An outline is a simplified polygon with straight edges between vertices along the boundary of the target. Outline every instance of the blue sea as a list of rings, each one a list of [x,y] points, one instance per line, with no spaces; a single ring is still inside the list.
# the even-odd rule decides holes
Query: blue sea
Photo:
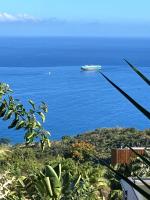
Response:
[[[104,127],[134,127],[138,129],[145,129],[150,127],[150,121],[145,117],[130,103],[120,94],[97,72],[84,72],[80,70],[81,66],[87,64],[97,64],[102,65],[102,72],[106,75],[145,107],[150,110],[150,89],[128,66],[122,59],[125,58],[136,66],[148,77],[150,77],[150,39],[134,38],[84,38],[62,37],[52,37],[50,38],[0,38],[0,82],[5,82],[9,84],[14,91],[14,97],[19,98],[25,105],[28,109],[27,99],[31,99],[38,104],[41,101],[45,101],[49,108],[44,127],[51,132],[51,139],[59,139],[64,135],[73,135]],[[0,119],[0,137],[10,138],[13,143],[23,142],[23,131],[8,130],[8,122],[4,122]]]

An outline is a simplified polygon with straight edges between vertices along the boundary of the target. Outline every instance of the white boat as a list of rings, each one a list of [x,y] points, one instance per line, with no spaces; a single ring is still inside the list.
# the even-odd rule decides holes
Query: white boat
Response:
[[[81,67],[82,70],[89,71],[96,71],[101,69],[101,66],[99,65],[85,65]]]

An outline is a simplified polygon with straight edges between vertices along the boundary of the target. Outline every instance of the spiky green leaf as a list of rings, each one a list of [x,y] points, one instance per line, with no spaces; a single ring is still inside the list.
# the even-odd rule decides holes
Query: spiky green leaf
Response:
[[[149,86],[150,84],[150,80],[144,75],[142,74],[144,73],[142,73],[134,66],[125,59],[124,59],[127,64],[141,77]]]
[[[126,93],[114,83],[106,76],[101,72],[99,72],[111,85],[115,88],[129,101],[141,112],[149,119],[150,119],[150,112],[148,111],[142,106],[138,103]]]

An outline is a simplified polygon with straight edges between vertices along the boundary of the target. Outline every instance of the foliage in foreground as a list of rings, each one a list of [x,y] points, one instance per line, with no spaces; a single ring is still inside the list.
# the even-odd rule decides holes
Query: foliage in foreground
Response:
[[[67,200],[74,199],[72,200],[85,199],[92,200],[103,199],[122,200],[122,195],[121,188],[118,177],[110,172],[107,168],[100,164],[99,161],[103,159],[109,163],[111,145],[119,144],[119,142],[128,141],[128,145],[130,143],[130,139],[133,138],[133,143],[137,144],[140,138],[142,141],[141,146],[145,142],[150,143],[149,135],[150,131],[147,130],[143,131],[139,131],[135,129],[126,129],[120,128],[108,129],[97,129],[94,131],[74,137],[65,137],[60,141],[51,142],[51,148],[47,148],[42,152],[40,147],[36,144],[33,146],[26,147],[22,145],[18,145],[13,147],[0,146],[4,151],[9,150],[9,153],[3,155],[3,156],[0,160],[0,174],[5,174],[6,170],[7,172],[5,179],[8,180],[13,180],[13,184],[8,185],[8,192],[10,189],[13,193],[9,193],[6,199],[16,200],[33,199],[37,200],[41,198],[41,194],[46,200],[54,197],[50,197],[45,186],[41,192],[36,183],[42,182],[44,184],[43,180],[47,181],[51,179],[46,178],[45,166],[51,166],[56,172],[58,177],[61,177],[59,184],[61,190],[59,198],[62,200]],[[148,174],[142,174],[140,162],[135,161],[128,166],[133,169],[134,173],[141,175],[145,177]],[[119,165],[114,168],[123,175],[130,176],[130,173],[127,174],[126,166],[119,166]],[[105,138],[109,138],[107,143],[102,142]],[[58,163],[61,165],[61,170],[59,170]],[[32,186],[30,191],[27,185]],[[74,149],[74,145],[79,148]],[[34,191],[37,191],[35,196]]]
[[[6,157],[6,163],[4,157],[1,165],[4,171],[8,170],[7,176],[3,176],[0,182],[2,182],[2,180],[11,181],[11,184],[7,185],[7,187],[2,189],[5,195],[6,193],[6,199],[16,200],[19,199],[33,199],[37,200],[44,199],[42,200],[50,199],[54,200],[55,199],[67,200],[74,199],[72,200],[85,199],[93,200],[100,199],[109,199],[109,196],[115,192],[111,190],[109,179],[108,181],[107,176],[112,177],[107,172],[106,168],[98,164],[94,164],[93,162],[77,162],[71,158],[64,159],[66,158],[60,156],[54,157],[50,155],[46,155],[45,159],[44,151],[39,159],[34,148],[26,148],[22,151],[23,155],[19,154],[17,148],[11,152],[10,158]],[[117,189],[121,189],[119,185]],[[2,171],[1,174],[5,174]]]
[[[4,83],[0,83],[0,116],[4,121],[11,120],[11,124],[7,127],[10,129],[14,128],[17,130],[24,129],[25,133],[24,137],[27,145],[28,144],[32,142],[33,142],[35,138],[39,138],[40,140],[42,149],[44,149],[46,142],[49,146],[50,145],[49,138],[50,133],[44,129],[40,121],[39,121],[41,117],[43,123],[45,120],[45,114],[48,110],[47,106],[43,101],[40,106],[36,106],[34,102],[31,100],[28,101],[31,107],[28,111],[21,102],[17,99],[13,98],[13,97],[14,96],[10,95],[13,91],[10,89],[9,85]],[[10,119],[13,118],[13,120]]]

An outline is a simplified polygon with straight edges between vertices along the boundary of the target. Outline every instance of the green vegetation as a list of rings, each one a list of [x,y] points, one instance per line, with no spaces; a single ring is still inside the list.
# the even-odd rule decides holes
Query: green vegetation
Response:
[[[49,135],[50,133],[44,129],[41,123],[45,121],[45,114],[47,111],[47,106],[43,101],[40,106],[36,106],[32,100],[28,100],[32,109],[26,110],[19,100],[13,98],[9,93],[12,92],[7,84],[1,83],[0,86],[0,97],[1,101],[0,110],[0,116],[4,121],[13,119],[8,128],[23,129],[25,130],[25,145],[22,144],[13,146],[9,145],[9,140],[4,138],[0,138],[0,199],[7,200],[92,200],[122,200],[122,192],[119,180],[123,179],[147,198],[149,195],[127,178],[133,175],[142,181],[142,177],[150,176],[150,170],[149,153],[148,151],[142,156],[135,152],[131,147],[136,146],[141,147],[139,146],[150,147],[150,130],[139,131],[133,128],[106,128],[100,129],[73,137],[65,136],[59,141],[52,141],[50,148]],[[111,166],[111,149],[119,147],[128,147],[137,155],[137,159],[133,159],[129,165],[121,165]],[[147,117],[150,119],[150,113],[143,107],[116,85],[111,80],[101,73],[104,78],[124,96],[140,111]],[[127,61],[126,61],[133,70],[149,85],[149,80],[138,70]],[[37,138],[39,138],[41,144],[32,142]],[[150,187],[143,181],[146,187],[150,189]],[[41,118],[42,122],[38,122]]]
[[[9,85],[4,83],[0,83],[0,116],[4,121],[13,119],[8,127],[10,129],[14,128],[17,130],[24,129],[25,133],[24,137],[27,145],[28,144],[32,142],[33,142],[35,138],[39,138],[40,140],[41,145],[42,149],[44,149],[46,142],[49,146],[49,137],[50,133],[44,129],[40,121],[39,121],[41,117],[43,123],[44,121],[45,123],[45,117],[44,112],[45,114],[48,110],[47,105],[43,102],[41,102],[41,105],[37,106],[35,104],[32,100],[27,101],[29,103],[31,107],[28,111],[18,99],[14,99],[12,95],[9,95],[13,92],[10,88]]]
[[[73,137],[65,136],[59,141],[51,141],[51,148],[46,147],[43,152],[37,142],[26,147],[25,145],[20,145],[9,147],[4,147],[2,144],[1,149],[9,150],[9,153],[4,154],[0,159],[0,174],[4,176],[2,180],[6,182],[11,181],[13,182],[7,186],[7,199],[15,200],[34,199],[41,199],[45,200],[50,199],[72,200],[85,199],[91,200],[104,199],[121,200],[122,196],[121,187],[119,183],[119,179],[116,175],[111,173],[108,168],[101,164],[101,160],[103,160],[110,164],[111,158],[111,148],[125,143],[130,145],[132,137],[132,144],[143,146],[143,144],[150,145],[150,130],[141,131],[131,128],[103,128],[105,129],[100,129]],[[145,167],[148,170],[146,174],[143,165],[143,171],[141,171],[140,163],[135,160],[130,164],[129,168],[134,169],[134,173],[144,176],[149,176],[149,170]],[[114,169],[123,174],[129,176],[131,175],[125,165],[117,165]],[[138,140],[142,141],[140,144]]]

